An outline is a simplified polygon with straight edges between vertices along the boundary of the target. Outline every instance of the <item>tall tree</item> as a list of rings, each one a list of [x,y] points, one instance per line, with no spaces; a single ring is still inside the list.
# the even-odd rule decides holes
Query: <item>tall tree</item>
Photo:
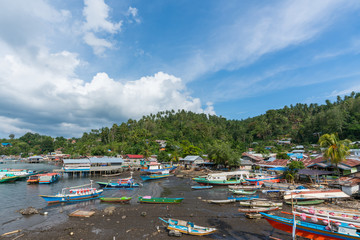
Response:
[[[339,178],[340,178],[340,172],[338,166],[341,162],[345,160],[346,156],[349,155],[349,148],[350,140],[347,139],[343,140],[339,140],[338,135],[333,133],[331,134],[325,134],[320,137],[319,142],[321,148],[325,148],[324,153],[324,157],[329,158],[332,164],[336,166]]]

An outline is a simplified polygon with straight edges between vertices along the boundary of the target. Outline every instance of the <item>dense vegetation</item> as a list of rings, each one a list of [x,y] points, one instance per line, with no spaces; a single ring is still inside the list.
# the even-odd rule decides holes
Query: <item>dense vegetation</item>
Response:
[[[278,110],[269,110],[263,115],[243,120],[228,120],[220,116],[211,116],[180,110],[176,112],[173,110],[145,116],[138,120],[129,119],[126,123],[115,124],[111,127],[104,127],[100,129],[96,129],[84,134],[81,138],[66,139],[62,137],[53,138],[35,133],[28,133],[17,139],[12,133],[7,140],[2,138],[1,142],[11,143],[12,147],[0,147],[0,155],[19,155],[26,156],[30,153],[37,154],[48,153],[58,149],[75,157],[82,155],[144,154],[146,156],[157,153],[161,159],[168,160],[191,154],[207,154],[215,161],[222,162],[226,161],[231,165],[238,157],[240,153],[252,147],[257,151],[265,154],[269,152],[264,146],[275,146],[271,151],[282,152],[287,151],[273,141],[291,137],[293,143],[307,145],[318,142],[319,136],[328,133],[337,133],[340,139],[360,140],[360,93],[353,93],[349,96],[345,96],[342,100],[339,96],[335,102],[326,101],[325,105],[311,104],[298,104]],[[154,140],[167,140],[166,151],[159,152],[159,144]]]

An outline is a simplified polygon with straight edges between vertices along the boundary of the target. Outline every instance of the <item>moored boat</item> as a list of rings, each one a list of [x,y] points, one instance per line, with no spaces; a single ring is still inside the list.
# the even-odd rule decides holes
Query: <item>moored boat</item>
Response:
[[[58,173],[46,173],[44,174],[38,174],[39,176],[39,184],[49,184],[55,182],[59,180],[60,176]]]
[[[150,196],[143,196],[138,198],[140,203],[150,203],[167,204],[177,204],[182,202],[184,198],[168,198],[164,197],[154,198]]]
[[[262,184],[266,182],[272,182],[276,183],[280,182],[280,176],[276,175],[261,175],[259,174],[253,177],[249,177],[245,179],[246,181],[252,183],[250,184],[258,185]]]
[[[240,205],[240,206],[257,207],[280,207],[284,204],[282,203],[273,202],[269,201],[244,201],[239,203]]]
[[[139,184],[134,182],[134,180],[132,176],[133,173],[131,171],[131,175],[129,178],[125,178],[119,179],[115,182],[111,182],[111,180],[107,182],[98,182],[96,183],[100,185],[100,187],[105,188],[128,188],[139,187]]]
[[[167,171],[171,172],[175,170],[177,167],[178,166],[166,165],[162,165],[161,163],[155,162],[150,162],[144,166],[141,170],[141,171],[145,172],[154,173],[158,173],[163,171]]]
[[[207,202],[215,204],[223,204],[232,203],[236,202],[236,199],[226,199],[222,200],[204,200]]]
[[[19,179],[19,176],[4,176],[0,178],[0,183],[7,183],[14,182]]]
[[[213,186],[191,186],[191,188],[195,190],[208,189],[213,188]]]
[[[302,201],[292,201],[294,202],[289,201],[285,201],[285,203],[291,205],[291,204],[296,205],[315,205],[319,204],[324,203],[325,200],[304,200]]]
[[[218,230],[216,228],[204,227],[196,225],[194,223],[187,221],[175,219],[170,219],[165,220],[159,217],[159,219],[168,224],[167,229],[169,230],[176,231],[187,234],[192,235],[200,236],[212,234]]]
[[[233,189],[240,190],[238,189],[247,190],[256,190],[260,189],[263,185],[261,184],[259,185],[229,185],[228,187],[229,189]]]
[[[244,195],[251,195],[256,193],[256,190],[250,191],[248,191],[240,189],[239,190],[233,189],[229,189],[229,191],[235,194]]]
[[[266,208],[240,208],[239,207],[238,212],[247,213],[254,213],[265,212],[274,211],[279,209],[279,207],[270,207]]]
[[[304,200],[315,199],[321,199],[340,198],[347,198],[351,197],[339,189],[330,189],[328,190],[315,190],[296,192],[292,192],[288,194],[284,195],[284,200],[290,200],[291,198],[296,199]]]
[[[212,173],[205,176],[200,176],[192,179],[200,184],[211,185],[232,185],[239,184],[245,181],[245,178],[249,176],[249,172],[247,171],[236,171],[234,172],[213,173]]]
[[[357,232],[355,227],[351,227],[347,224],[341,224],[337,226],[335,225],[326,225],[328,226],[297,220],[294,223],[294,219],[288,219],[283,217],[272,215],[265,213],[259,213],[275,228],[289,233],[293,233],[293,237],[295,235],[303,237],[310,239],[324,240],[353,239],[360,239],[360,235]]]
[[[131,197],[127,197],[123,196],[125,197],[101,197],[99,198],[101,202],[112,203],[129,203],[129,201],[133,198]]]
[[[246,197],[236,197],[238,196],[234,197],[235,196],[228,197],[228,199],[235,199],[237,201],[243,201],[254,200],[259,199],[259,197],[257,194],[256,196]]]
[[[102,193],[103,191],[102,189],[98,190],[98,189],[92,187],[92,184],[87,184],[87,185],[80,186],[69,188],[63,188],[61,193],[59,193],[55,195],[38,195],[41,197],[46,201],[49,203],[54,203],[71,202],[82,201],[94,199],[98,198]],[[84,186],[89,186],[90,185],[90,187],[86,187]]]
[[[161,173],[157,174],[142,175],[140,176],[143,181],[152,180],[160,179],[169,177],[170,175],[169,171],[162,171]]]

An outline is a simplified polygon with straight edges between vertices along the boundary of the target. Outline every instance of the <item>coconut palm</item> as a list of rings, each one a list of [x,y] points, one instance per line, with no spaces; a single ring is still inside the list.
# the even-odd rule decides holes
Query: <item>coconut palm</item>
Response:
[[[337,169],[339,178],[340,178],[340,172],[338,166],[341,162],[345,160],[346,156],[349,155],[349,148],[350,140],[347,139],[343,140],[339,140],[338,135],[333,133],[334,134],[326,134],[322,135],[319,139],[319,143],[321,148],[325,148],[324,153],[324,157],[329,158],[331,162],[331,163],[335,165]]]

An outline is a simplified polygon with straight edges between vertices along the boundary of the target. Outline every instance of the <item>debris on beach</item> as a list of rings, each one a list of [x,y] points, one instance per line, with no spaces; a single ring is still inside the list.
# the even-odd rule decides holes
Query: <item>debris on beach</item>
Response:
[[[107,215],[113,215],[114,211],[115,211],[115,207],[113,206],[109,206],[111,207],[108,207],[104,209],[104,213]]]
[[[39,211],[33,207],[29,207],[25,209],[20,209],[19,212],[20,213],[23,215],[26,215],[39,214]]]
[[[95,211],[89,211],[81,210],[77,210],[69,214],[69,216],[76,217],[90,217],[95,214]]]

